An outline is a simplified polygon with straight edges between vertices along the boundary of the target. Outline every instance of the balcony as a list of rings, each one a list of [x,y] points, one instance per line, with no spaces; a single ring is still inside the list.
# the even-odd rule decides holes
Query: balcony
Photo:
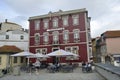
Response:
[[[48,42],[43,42],[43,44],[47,45],[48,44],[50,43]]]
[[[76,42],[80,42],[80,39],[79,38],[75,38],[74,41],[74,42],[78,43]]]
[[[52,46],[59,46],[60,44],[60,42],[58,41],[53,41],[52,44]]]
[[[69,43],[69,40],[65,40],[63,41],[65,44]]]

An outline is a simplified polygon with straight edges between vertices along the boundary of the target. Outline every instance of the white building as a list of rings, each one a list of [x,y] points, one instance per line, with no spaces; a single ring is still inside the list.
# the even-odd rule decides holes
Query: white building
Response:
[[[20,30],[12,30],[5,32],[1,32],[0,35],[0,46],[7,45],[13,45],[21,49],[22,50],[26,50],[24,51],[28,50],[28,38],[29,40],[28,33],[27,32]]]
[[[6,45],[13,45],[21,49],[22,50],[26,50],[24,51],[28,50],[28,42],[29,36],[27,28],[26,30],[23,30],[22,26],[18,24],[12,22],[8,22],[6,18],[5,22],[0,23],[0,47]]]

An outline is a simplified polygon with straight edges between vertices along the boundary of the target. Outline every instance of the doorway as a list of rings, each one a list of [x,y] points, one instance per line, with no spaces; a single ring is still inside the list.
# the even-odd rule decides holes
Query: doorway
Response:
[[[59,58],[55,56],[52,57],[53,61],[53,64],[57,64],[59,62]],[[55,51],[59,49],[60,48],[53,48],[52,51]]]

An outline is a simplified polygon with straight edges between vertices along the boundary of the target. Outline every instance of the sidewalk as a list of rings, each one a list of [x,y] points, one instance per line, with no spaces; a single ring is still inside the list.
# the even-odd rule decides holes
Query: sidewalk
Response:
[[[78,68],[73,71],[75,72],[69,73],[64,73],[60,72],[56,73],[49,73],[45,70],[47,69],[40,70],[39,74],[33,73],[32,74],[28,73],[24,73],[22,72],[20,76],[15,76],[11,74],[12,75],[7,75],[1,78],[0,79],[1,80],[104,80],[99,74],[94,71],[92,72],[94,73],[82,73],[82,72],[81,68]]]

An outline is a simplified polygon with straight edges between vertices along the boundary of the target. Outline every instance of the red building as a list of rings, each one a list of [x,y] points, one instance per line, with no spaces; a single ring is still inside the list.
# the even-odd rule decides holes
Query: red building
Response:
[[[81,56],[79,58],[75,58],[75,60],[71,60],[77,62],[85,61],[89,61],[89,59],[91,55],[91,44],[90,27],[90,17],[88,17],[88,12],[85,8],[83,9],[78,9],[74,10],[66,11],[59,10],[58,12],[50,12],[47,14],[38,16],[34,16],[29,18],[29,27],[30,31],[29,36],[30,39],[29,44],[29,48],[30,52],[36,53],[39,52],[43,54],[46,54],[56,50],[61,49],[72,52]],[[61,62],[65,62],[69,57],[65,58],[61,58],[60,60]],[[54,58],[50,59],[48,59],[48,62],[52,62],[52,59],[54,62]]]

